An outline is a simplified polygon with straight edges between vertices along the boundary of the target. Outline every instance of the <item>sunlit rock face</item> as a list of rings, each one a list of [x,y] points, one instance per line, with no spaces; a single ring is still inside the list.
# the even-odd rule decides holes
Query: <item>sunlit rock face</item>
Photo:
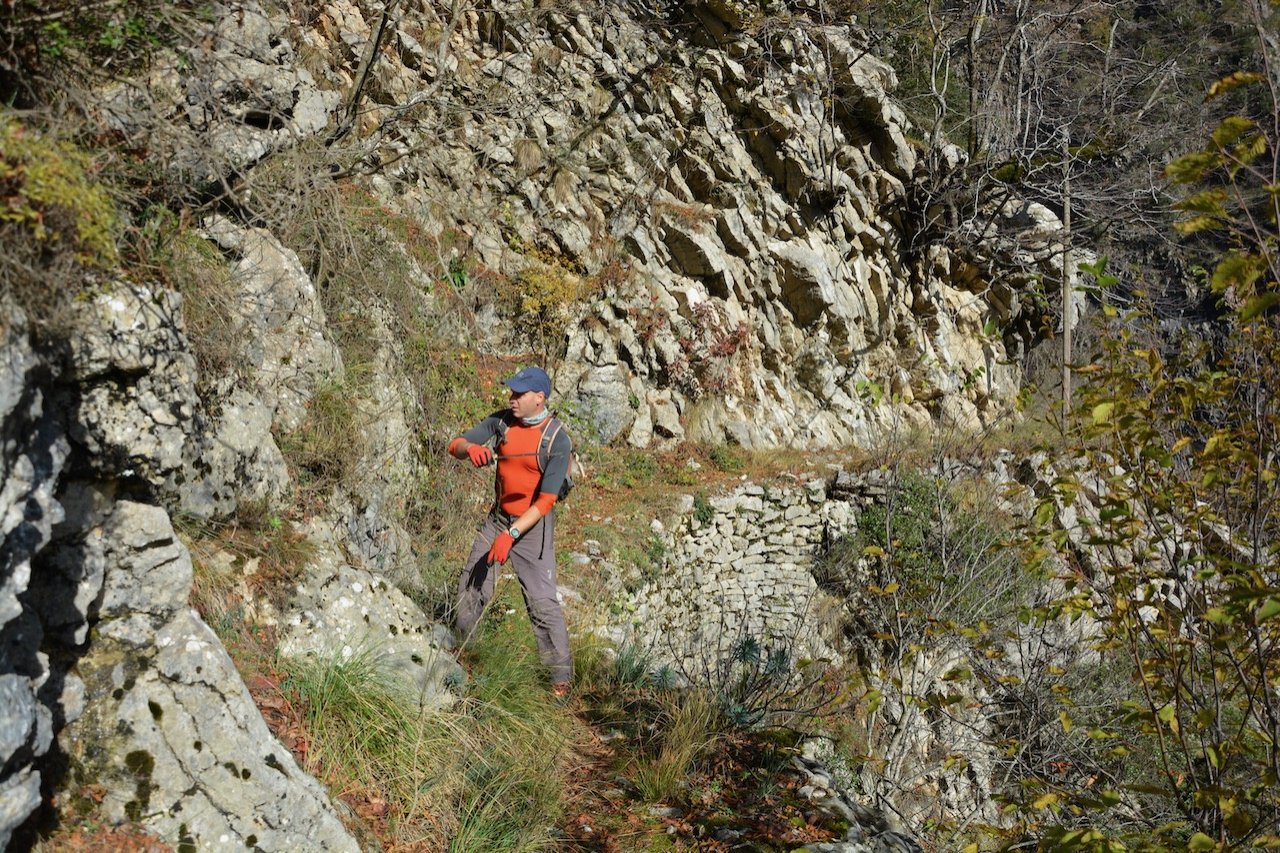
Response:
[[[925,154],[892,96],[896,76],[849,27],[823,26],[799,16],[747,14],[730,3],[692,3],[656,18],[641,4],[560,4],[533,10],[499,1],[453,18],[442,4],[415,7],[398,18],[362,95],[381,192],[434,229],[457,228],[486,268],[510,275],[549,264],[593,280],[596,292],[567,325],[567,352],[555,375],[555,390],[593,424],[601,439],[641,446],[687,438],[735,441],[747,446],[870,444],[887,432],[940,423],[977,427],[1008,411],[1020,385],[1017,361],[1041,324],[1031,276],[998,275],[998,257],[1017,252],[1024,267],[1050,274],[1056,221],[1027,217],[1028,241],[966,254],[923,236],[929,212],[920,187],[929,164],[951,161]],[[302,38],[333,60],[329,80],[339,81],[360,71],[355,34],[376,31],[381,9],[376,3],[331,3]],[[515,346],[499,324],[482,324],[498,343]]]

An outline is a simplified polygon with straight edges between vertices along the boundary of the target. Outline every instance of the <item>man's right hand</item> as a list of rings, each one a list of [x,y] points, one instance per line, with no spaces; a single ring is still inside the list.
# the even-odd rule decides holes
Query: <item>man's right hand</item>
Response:
[[[471,444],[465,449],[472,463],[476,467],[483,467],[490,464],[493,460],[493,454],[490,448],[483,444]]]

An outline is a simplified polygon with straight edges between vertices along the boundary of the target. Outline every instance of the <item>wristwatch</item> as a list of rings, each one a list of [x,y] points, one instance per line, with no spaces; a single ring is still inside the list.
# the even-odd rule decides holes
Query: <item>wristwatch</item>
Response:
[[[508,533],[512,538],[513,540],[518,539],[521,534],[521,532],[514,524],[508,528]]]

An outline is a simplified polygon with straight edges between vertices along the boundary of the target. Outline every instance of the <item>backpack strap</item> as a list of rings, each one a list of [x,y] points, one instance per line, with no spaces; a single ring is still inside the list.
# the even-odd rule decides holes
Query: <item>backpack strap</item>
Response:
[[[556,416],[552,415],[540,438],[538,450],[538,464],[540,473],[544,473],[549,462],[550,450],[557,435],[563,428],[563,424]]]

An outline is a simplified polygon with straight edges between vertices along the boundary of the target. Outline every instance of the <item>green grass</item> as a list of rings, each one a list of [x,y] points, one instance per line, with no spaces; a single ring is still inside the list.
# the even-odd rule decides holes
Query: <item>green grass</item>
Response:
[[[720,727],[723,723],[715,705],[703,693],[691,691],[680,694],[669,694],[675,699],[661,722],[659,745],[655,755],[640,758],[631,779],[642,797],[648,802],[660,802],[669,799],[681,789],[694,761],[713,747],[721,732]]]
[[[372,804],[383,804],[386,814],[362,829],[376,834],[382,845],[425,845],[427,849],[462,851],[532,851],[553,849],[551,830],[560,818],[565,784],[564,762],[576,735],[573,718],[551,700],[526,619],[504,612],[513,602],[504,594],[468,652],[473,669],[465,697],[450,710],[427,712],[417,708],[414,691],[387,670],[375,649],[362,649],[347,659],[314,660],[296,669],[287,682],[287,692],[302,709],[311,741],[307,766],[360,814]]]

